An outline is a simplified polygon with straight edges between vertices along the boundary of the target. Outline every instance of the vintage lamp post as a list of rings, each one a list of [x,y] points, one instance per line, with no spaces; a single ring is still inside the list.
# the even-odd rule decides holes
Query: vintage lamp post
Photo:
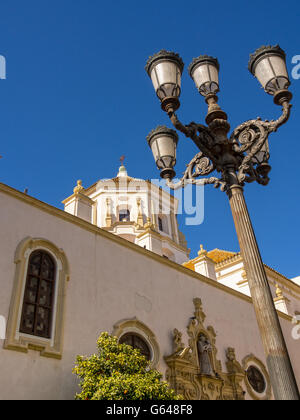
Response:
[[[279,119],[271,121],[263,121],[259,118],[245,122],[236,128],[228,138],[230,128],[226,114],[218,104],[219,78],[218,80],[219,64],[217,59],[204,55],[194,59],[189,67],[189,72],[200,94],[204,97],[208,107],[206,118],[207,127],[193,122],[187,125],[182,124],[175,113],[180,105],[179,98],[181,90],[181,77],[184,65],[178,54],[163,50],[148,59],[146,70],[151,79],[162,108],[168,115],[175,128],[195,143],[199,151],[189,164],[181,180],[175,184],[171,183],[175,175],[174,167],[176,163],[176,149],[178,137],[175,131],[160,125],[148,135],[147,140],[152,150],[157,166],[170,189],[182,188],[188,183],[199,185],[212,184],[227,193],[231,208],[259,327],[275,398],[281,400],[299,400],[299,392],[265,271],[244,197],[243,190],[245,183],[256,181],[260,184],[267,185],[269,181],[268,175],[270,171],[268,136],[288,120],[290,113],[292,95],[288,89],[290,83],[286,67],[284,51],[278,46],[264,46],[250,56],[249,69],[262,85],[267,93],[273,95],[275,104],[282,106],[282,114]],[[198,178],[213,173],[219,173],[219,177]]]

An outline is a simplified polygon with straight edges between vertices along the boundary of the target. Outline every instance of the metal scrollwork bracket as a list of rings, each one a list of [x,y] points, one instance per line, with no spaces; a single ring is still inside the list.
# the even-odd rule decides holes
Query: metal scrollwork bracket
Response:
[[[185,134],[186,137],[191,138],[196,145],[200,150],[190,162],[187,167],[180,181],[174,184],[169,178],[166,183],[168,187],[175,190],[189,184],[200,185],[213,184],[216,188],[220,187],[221,191],[226,191],[230,183],[228,175],[228,159],[232,161],[231,166],[237,171],[237,181],[242,187],[246,181],[248,183],[255,181],[262,185],[267,185],[269,181],[268,174],[271,168],[268,164],[269,152],[266,146],[269,134],[275,131],[289,119],[291,105],[287,102],[283,102],[282,107],[282,114],[277,120],[267,121],[263,121],[259,118],[247,121],[237,127],[232,133],[228,141],[227,145],[223,145],[226,149],[218,153],[217,137],[213,131],[208,127],[193,122],[188,125],[183,125],[174,112],[170,112],[169,116],[175,128]],[[197,178],[208,175],[215,171],[221,172],[221,177]],[[258,153],[264,153],[264,163],[259,162],[255,159]],[[226,155],[227,159],[220,162],[218,155],[222,156]]]
[[[265,149],[266,157],[265,165],[255,165],[255,157],[265,146],[270,133],[278,131],[276,130],[287,121],[290,115],[291,104],[284,102],[283,104],[282,115],[277,120],[267,121],[269,120],[263,121],[259,117],[255,120],[250,120],[242,124],[235,129],[231,135],[229,140],[233,146],[233,150],[241,157],[241,162],[238,168],[237,179],[242,186],[246,182],[251,182],[256,181],[262,185],[267,185],[269,181],[268,173],[271,168],[268,166],[267,162],[269,158],[269,152]]]

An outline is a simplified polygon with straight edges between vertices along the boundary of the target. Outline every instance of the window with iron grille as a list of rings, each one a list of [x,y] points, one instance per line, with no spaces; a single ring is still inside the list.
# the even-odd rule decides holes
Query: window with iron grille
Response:
[[[30,257],[28,265],[26,284],[25,288],[20,328],[20,332],[40,337],[47,338],[51,338],[51,329],[53,314],[56,268],[56,266],[52,257],[46,252],[39,250],[33,253]]]

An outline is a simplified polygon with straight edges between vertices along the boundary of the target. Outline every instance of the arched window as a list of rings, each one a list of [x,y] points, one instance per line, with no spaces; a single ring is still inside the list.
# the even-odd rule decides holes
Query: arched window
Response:
[[[62,359],[65,309],[65,300],[70,272],[68,260],[63,250],[46,239],[26,237],[20,242],[16,250],[14,261],[16,265],[9,316],[7,321],[6,336],[4,344],[5,349],[27,353],[30,350],[40,351],[41,356]]]
[[[142,338],[138,335],[134,333],[126,333],[120,338],[119,343],[121,344],[125,344],[130,345],[134,348],[140,350],[141,354],[146,357],[146,358],[149,362],[151,359],[151,352],[149,347],[143,338]]]
[[[135,318],[131,318],[133,319],[122,320],[115,324],[113,330],[112,335],[118,337],[119,343],[123,343],[128,344],[134,347],[134,348],[138,348],[141,352],[147,359],[151,368],[157,369],[158,364],[160,359],[160,352],[158,343],[156,338],[153,332],[143,323]]]
[[[33,252],[29,259],[27,275],[20,327],[20,332],[40,337],[50,338],[51,334],[51,329],[53,314],[53,310],[56,270],[55,262],[52,257],[44,251],[37,251]]]
[[[130,211],[127,209],[120,209],[119,212],[119,220],[120,222],[125,221],[130,221]]]

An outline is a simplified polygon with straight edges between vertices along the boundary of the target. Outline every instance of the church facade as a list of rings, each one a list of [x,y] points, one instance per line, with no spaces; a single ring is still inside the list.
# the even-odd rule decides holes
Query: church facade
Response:
[[[73,399],[78,389],[78,381],[72,371],[77,354],[90,355],[96,351],[96,341],[101,332],[106,331],[141,350],[150,361],[151,366],[159,370],[174,389],[188,399],[219,400],[258,400],[273,399],[273,394],[254,311],[240,254],[219,250],[205,251],[202,246],[197,258],[190,260],[185,237],[179,230],[176,215],[178,202],[164,191],[149,182],[129,177],[123,165],[114,179],[100,181],[87,189],[78,181],[73,194],[64,201],[65,211],[58,209],[0,183],[1,232],[0,251],[0,309],[2,337],[0,331],[0,399]],[[266,265],[267,273],[297,381],[300,387],[299,329],[297,322],[300,311],[300,288],[298,279],[290,280]]]

